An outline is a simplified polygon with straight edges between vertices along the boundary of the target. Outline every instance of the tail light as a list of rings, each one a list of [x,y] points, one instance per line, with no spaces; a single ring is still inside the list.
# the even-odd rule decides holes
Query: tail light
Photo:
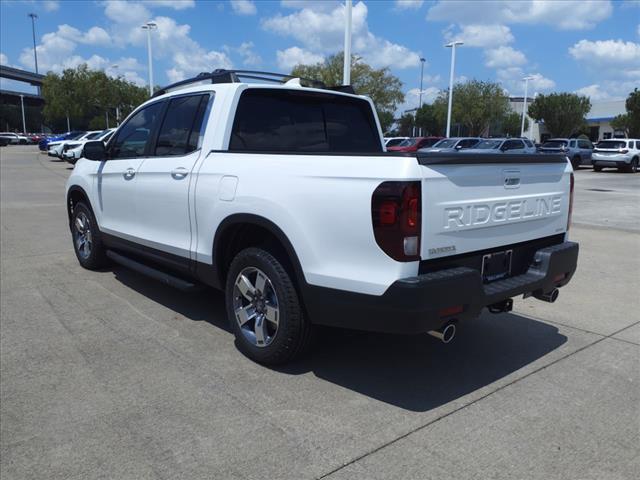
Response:
[[[371,211],[374,234],[377,243],[384,252],[392,258],[399,261],[415,261],[420,259],[421,209],[421,185],[419,181],[407,182],[390,181],[383,183],[377,187],[373,194]]]
[[[574,175],[572,172],[570,175],[570,189],[569,204],[569,208],[567,226],[567,231],[569,230],[571,222],[573,205],[574,195]]]

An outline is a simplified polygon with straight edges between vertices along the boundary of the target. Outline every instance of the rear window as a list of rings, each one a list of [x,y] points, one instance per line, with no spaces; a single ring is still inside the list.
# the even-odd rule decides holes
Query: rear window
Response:
[[[418,139],[416,138],[409,138],[404,140],[397,146],[402,147],[410,147],[415,145],[418,141]]]
[[[542,147],[545,148],[557,148],[566,147],[568,143],[567,141],[553,140],[552,141],[548,141],[543,144]]]
[[[625,148],[626,146],[626,142],[624,141],[602,141],[597,144],[599,149],[618,149]]]
[[[370,105],[367,101],[351,97],[325,93],[272,89],[254,89],[245,90],[241,95],[232,130],[229,151],[276,152],[382,152],[382,146],[373,114]]]
[[[405,140],[401,138],[396,138],[398,139],[390,139],[386,144],[387,147],[397,146]]]

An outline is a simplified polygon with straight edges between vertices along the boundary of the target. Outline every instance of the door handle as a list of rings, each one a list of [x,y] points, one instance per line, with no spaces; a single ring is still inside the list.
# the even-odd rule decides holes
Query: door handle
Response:
[[[188,175],[188,171],[187,169],[182,167],[178,167],[171,171],[171,175],[174,179],[179,180],[183,179]]]
[[[136,173],[135,169],[131,168],[127,168],[123,174],[123,177],[127,180],[133,179]]]

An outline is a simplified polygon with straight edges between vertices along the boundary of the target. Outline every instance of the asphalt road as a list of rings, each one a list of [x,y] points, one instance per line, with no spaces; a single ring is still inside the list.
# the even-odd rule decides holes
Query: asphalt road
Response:
[[[577,171],[573,238],[581,243],[580,268],[555,305],[518,298],[514,314],[485,315],[462,326],[455,341],[447,346],[428,336],[391,336],[335,330],[323,330],[313,353],[305,361],[284,369],[267,369],[242,357],[225,325],[222,295],[213,291],[183,294],[119,267],[95,273],[80,269],[74,256],[66,223],[63,187],[70,168],[39,154],[33,146],[0,148],[0,253],[0,477],[4,479],[335,479],[637,479],[640,475],[640,212],[640,175]]]

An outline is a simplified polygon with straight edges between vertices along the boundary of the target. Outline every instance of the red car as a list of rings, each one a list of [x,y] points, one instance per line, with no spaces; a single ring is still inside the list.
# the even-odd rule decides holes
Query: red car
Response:
[[[420,149],[430,147],[436,143],[444,137],[413,137],[405,140],[399,144],[395,146],[387,148],[387,151],[394,152],[415,152]]]

